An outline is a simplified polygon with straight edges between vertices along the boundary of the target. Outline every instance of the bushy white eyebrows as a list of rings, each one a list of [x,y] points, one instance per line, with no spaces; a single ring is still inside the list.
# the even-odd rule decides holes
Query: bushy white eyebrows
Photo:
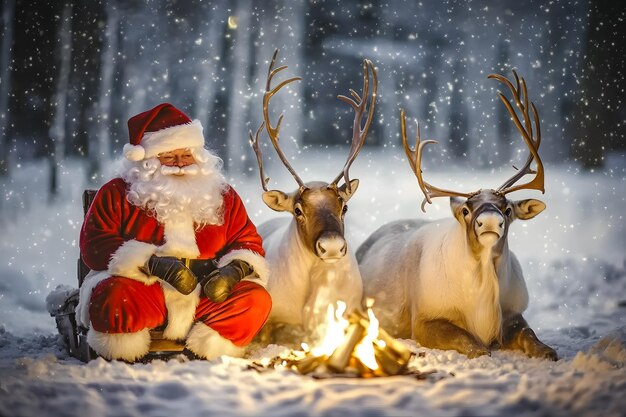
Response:
[[[171,152],[165,152],[157,155],[158,157],[167,158],[176,158],[174,157],[178,156]],[[184,157],[193,157],[191,150],[186,150],[181,154],[179,154],[179,156]]]

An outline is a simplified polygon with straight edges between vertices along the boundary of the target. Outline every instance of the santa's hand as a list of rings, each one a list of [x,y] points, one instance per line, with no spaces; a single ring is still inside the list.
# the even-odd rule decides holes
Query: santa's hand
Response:
[[[241,260],[234,260],[228,264],[210,273],[201,283],[204,293],[211,301],[219,303],[223,302],[230,294],[234,286],[242,279],[253,272],[253,268],[247,263]]]
[[[149,275],[153,275],[172,285],[176,290],[185,295],[190,294],[194,290],[198,283],[195,275],[178,259],[174,257],[160,257],[153,254],[141,270]]]

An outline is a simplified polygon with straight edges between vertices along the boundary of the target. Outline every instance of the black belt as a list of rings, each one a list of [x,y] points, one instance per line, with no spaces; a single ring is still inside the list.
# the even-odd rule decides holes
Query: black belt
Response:
[[[183,258],[179,258],[183,263],[186,266],[196,275],[199,279],[207,275],[216,269],[217,269],[217,265],[214,259],[197,259]]]

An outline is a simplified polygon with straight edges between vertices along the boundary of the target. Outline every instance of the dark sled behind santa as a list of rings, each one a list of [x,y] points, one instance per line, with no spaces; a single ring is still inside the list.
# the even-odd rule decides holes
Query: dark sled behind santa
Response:
[[[76,320],[75,311],[79,301],[79,290],[77,289],[69,293],[63,305],[50,314],[55,318],[57,328],[70,355],[84,362],[97,358],[98,356],[89,346],[87,342],[87,328],[77,324]],[[164,326],[150,331],[151,339],[151,343],[148,355],[141,360],[148,360],[165,357],[175,354],[181,353],[184,349],[184,344],[163,338],[163,330]],[[83,260],[81,253],[77,261],[77,275],[79,288],[83,283],[84,279],[90,270]],[[85,216],[96,194],[97,190],[87,189],[83,193],[83,214]]]

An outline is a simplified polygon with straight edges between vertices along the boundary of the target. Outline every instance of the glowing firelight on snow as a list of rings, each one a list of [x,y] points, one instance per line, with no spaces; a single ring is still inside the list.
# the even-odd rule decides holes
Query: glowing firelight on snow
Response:
[[[322,341],[319,346],[311,348],[304,342],[301,346],[305,352],[309,352],[315,356],[321,356],[330,357],[341,344],[346,336],[346,331],[351,323],[342,316],[346,310],[346,305],[343,301],[338,301],[336,310],[333,305],[329,305],[327,309],[327,315],[326,332]],[[385,343],[377,338],[379,334],[379,322],[372,310],[373,300],[369,299],[366,301],[369,324],[365,334],[359,344],[355,347],[354,354],[365,366],[372,370],[377,370],[379,366],[375,358],[374,343],[381,348],[385,348]]]

